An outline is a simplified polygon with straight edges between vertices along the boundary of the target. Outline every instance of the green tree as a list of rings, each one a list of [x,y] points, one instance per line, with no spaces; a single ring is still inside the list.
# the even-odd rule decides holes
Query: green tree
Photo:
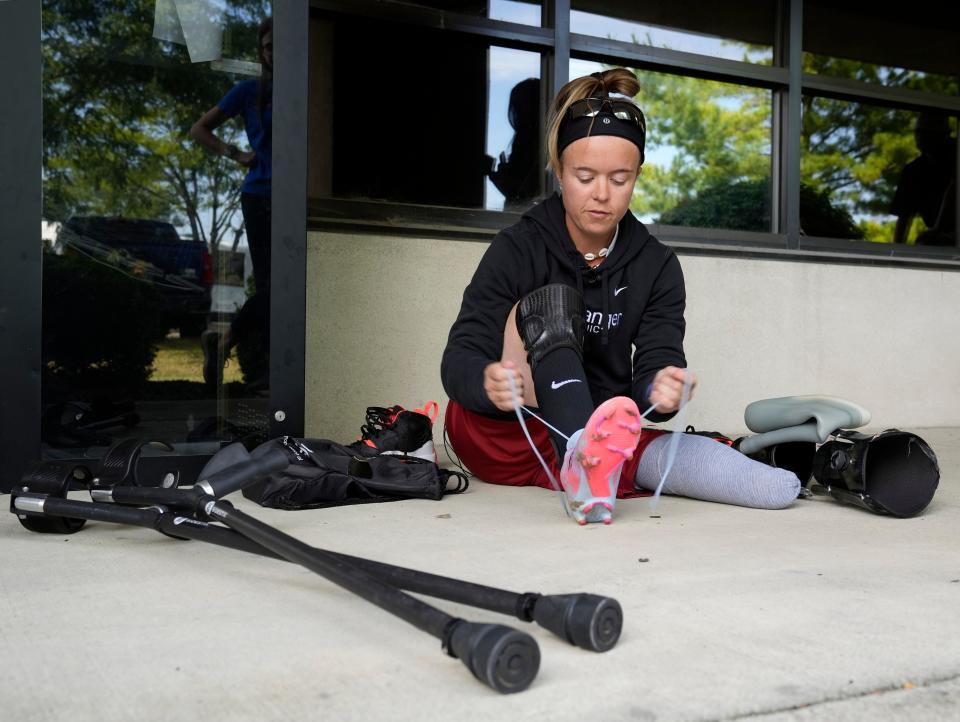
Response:
[[[641,88],[637,98],[648,120],[647,148],[649,153],[665,147],[672,148],[675,153],[667,167],[651,162],[644,165],[631,208],[641,215],[661,213],[695,197],[707,189],[740,181],[758,180],[769,177],[770,128],[770,95],[768,91],[687,77],[646,72],[637,72]]]
[[[216,249],[235,225],[242,169],[203,151],[186,137],[191,124],[222,97],[234,80],[201,64],[191,64],[185,47],[152,38],[155,0],[43,0],[44,121],[44,216],[51,220],[64,220],[72,215],[86,213],[169,219]],[[269,4],[260,0],[231,1],[225,13],[224,55],[255,60],[256,24],[269,10]],[[234,123],[223,129],[230,139],[240,142],[240,128]]]

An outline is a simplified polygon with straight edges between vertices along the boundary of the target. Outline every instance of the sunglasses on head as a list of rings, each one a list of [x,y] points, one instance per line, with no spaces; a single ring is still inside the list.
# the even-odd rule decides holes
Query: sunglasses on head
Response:
[[[603,112],[608,113],[621,120],[635,124],[645,135],[646,127],[645,117],[642,112],[636,105],[629,101],[613,99],[604,97],[589,97],[573,102],[567,110],[567,120],[573,120],[583,117],[594,117]]]

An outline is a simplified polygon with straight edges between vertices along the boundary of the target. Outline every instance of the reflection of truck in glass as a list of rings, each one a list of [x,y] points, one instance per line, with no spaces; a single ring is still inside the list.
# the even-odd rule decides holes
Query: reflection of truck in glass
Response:
[[[69,248],[114,267],[119,271],[153,285],[159,290],[162,301],[161,312],[168,328],[178,328],[182,336],[196,336],[205,328],[211,303],[211,289],[214,277],[212,259],[204,242],[182,239],[172,224],[161,221],[99,216],[74,216],[60,228],[56,244],[62,249]]]

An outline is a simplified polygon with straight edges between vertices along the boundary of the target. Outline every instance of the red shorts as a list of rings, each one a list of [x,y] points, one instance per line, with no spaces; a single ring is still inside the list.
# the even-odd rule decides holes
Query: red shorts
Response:
[[[452,446],[463,465],[473,474],[485,482],[515,486],[536,486],[553,489],[549,478],[530,446],[518,421],[493,419],[470,411],[451,399],[446,407],[445,426]],[[665,432],[646,428],[642,433],[635,454],[622,468],[617,498],[627,498],[652,495],[649,491],[635,489],[634,480],[642,453],[650,442]],[[527,426],[534,443],[551,469],[555,479],[559,479],[559,467],[547,427],[535,419],[526,418]]]

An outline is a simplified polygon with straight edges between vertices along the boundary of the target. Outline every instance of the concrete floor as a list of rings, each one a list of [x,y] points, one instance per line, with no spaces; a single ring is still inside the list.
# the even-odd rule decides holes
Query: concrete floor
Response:
[[[799,501],[786,511],[759,511],[667,497],[652,516],[646,499],[620,503],[614,525],[579,528],[564,517],[555,495],[540,489],[498,488],[474,481],[468,493],[439,502],[415,501],[298,512],[262,510],[238,497],[237,506],[314,545],[521,591],[587,591],[616,597],[624,608],[624,634],[614,650],[599,655],[573,648],[537,627],[445,602],[438,606],[473,620],[510,623],[533,634],[542,649],[541,673],[526,692],[502,697],[476,681],[460,663],[442,654],[438,641],[299,567],[195,542],[177,542],[147,530],[92,522],[70,537],[28,534],[11,514],[0,517],[0,597],[3,718],[11,721],[248,720],[734,720],[956,720],[960,709],[960,429],[920,430],[938,454],[942,469],[940,488],[927,512],[909,521],[882,517],[826,499]]]

